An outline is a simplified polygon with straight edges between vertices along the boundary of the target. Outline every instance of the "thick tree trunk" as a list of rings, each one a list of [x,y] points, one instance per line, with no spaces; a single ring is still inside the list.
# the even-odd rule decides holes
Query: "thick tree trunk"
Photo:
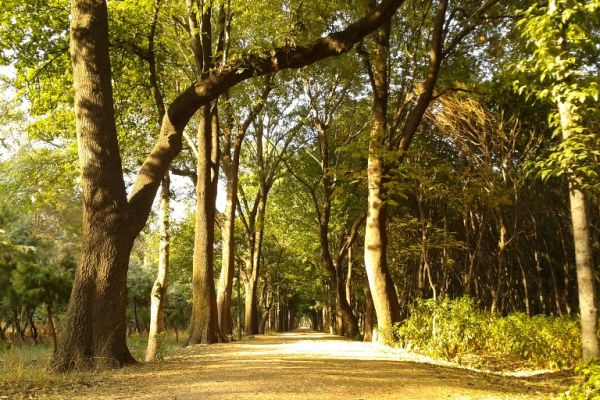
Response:
[[[269,314],[269,309],[264,309],[266,310],[263,310],[260,321],[258,331],[258,333],[263,334],[265,333],[266,328],[270,313]]]
[[[153,285],[150,298],[150,321],[148,342],[145,359],[146,362],[153,361],[159,356],[160,335],[164,329],[164,310],[168,285],[169,255],[169,246],[170,242],[169,231],[169,189],[170,185],[168,173],[162,183],[160,202],[159,221],[160,226],[159,253],[159,257],[157,277]]]
[[[335,265],[335,279],[333,280],[335,284],[336,312],[336,334],[345,336],[349,338],[354,338],[358,333],[358,322],[346,298],[346,290],[345,281],[341,270],[342,266],[340,265]]]
[[[130,253],[139,224],[130,224],[128,220],[128,207],[117,140],[111,81],[111,70],[108,48],[108,17],[105,0],[73,0],[71,10],[71,52],[75,98],[75,115],[83,197],[83,234],[80,263],[77,267],[66,317],[52,365],[63,370],[78,366],[88,366],[101,364],[118,366],[135,361],[128,350],[126,343],[126,279]]]
[[[569,181],[569,192],[573,231],[579,299],[579,306],[581,321],[583,356],[584,361],[600,356],[600,348],[598,334],[598,317],[597,306],[598,302],[595,284],[595,270],[593,261],[589,221],[584,193],[579,187],[580,181],[574,178]],[[567,140],[570,136],[573,124],[569,104],[558,102],[563,140]]]
[[[207,105],[199,110],[199,125],[198,136],[199,144],[197,171],[198,179],[196,187],[196,217],[192,285],[192,311],[190,325],[190,336],[187,344],[214,343],[222,340],[219,330],[215,287],[214,280],[213,253],[216,192],[213,179],[217,179],[216,167],[213,157],[215,131],[212,126],[212,119],[211,110]]]
[[[387,142],[390,130],[387,119],[389,87],[388,71],[389,67],[389,53],[390,23],[383,25],[374,36],[374,48],[368,64],[373,95],[372,116],[373,125],[370,135],[368,164],[367,169],[368,193],[368,211],[365,235],[365,264],[371,292],[377,316],[378,326],[383,333],[380,337],[385,338],[390,333],[393,323],[399,321],[401,317],[397,294],[387,266],[386,207],[385,203],[384,182],[386,170],[383,153],[390,149]],[[444,29],[447,1],[441,0],[438,5],[438,10],[435,20],[431,43],[430,63],[423,85],[423,89],[405,119],[398,148],[402,153],[407,151],[433,95],[443,56]],[[395,126],[400,121],[393,121]]]
[[[127,237],[121,237],[116,233],[126,228],[116,225],[110,233],[97,229],[101,224],[99,220],[96,224],[88,223],[84,225],[88,230],[84,237],[80,264],[76,271],[73,290],[67,311],[67,316],[62,329],[53,363],[54,367],[60,370],[83,367],[104,366],[118,366],[135,362],[126,345],[126,276],[130,253],[134,240]]]

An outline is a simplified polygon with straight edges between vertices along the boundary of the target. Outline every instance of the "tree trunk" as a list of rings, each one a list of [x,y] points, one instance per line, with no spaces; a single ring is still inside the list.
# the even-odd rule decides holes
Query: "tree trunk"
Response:
[[[126,345],[126,273],[133,241],[130,237],[120,237],[116,232],[124,230],[121,226],[111,228],[110,233],[103,230],[103,223],[94,219],[94,223],[84,219],[84,240],[80,263],[77,269],[66,318],[59,339],[53,363],[54,367],[60,370],[84,367],[105,366],[115,367],[135,362]],[[106,317],[110,312],[110,318]]]
[[[187,344],[214,343],[222,340],[219,330],[218,317],[214,279],[213,255],[216,190],[214,190],[214,182],[217,178],[216,165],[213,155],[214,145],[214,136],[218,133],[213,129],[211,110],[207,105],[199,110],[199,121],[198,138],[199,142],[197,171],[198,179],[196,189],[197,196],[192,287],[192,311],[190,325],[190,336]]]
[[[363,281],[363,291],[365,299],[365,306],[363,324],[363,342],[372,342],[372,335],[375,324],[375,311],[373,301],[369,287],[369,283],[366,277]]]
[[[257,280],[251,277],[245,284],[245,318],[244,322],[246,335],[253,335],[258,333],[257,299]]]
[[[231,303],[233,285],[234,265],[234,250],[235,212],[237,191],[239,156],[239,150],[234,155],[231,165],[223,168],[225,172],[227,181],[226,209],[224,215],[224,225],[222,231],[222,240],[223,246],[221,274],[219,278],[217,303],[220,333],[225,337],[232,337],[232,326]]]
[[[262,313],[261,318],[259,325],[258,331],[260,334],[264,334],[265,332],[270,313],[269,314],[269,309],[265,309]]]
[[[58,369],[101,364],[118,366],[135,361],[126,346],[126,280],[129,257],[138,226],[128,222],[128,207],[116,132],[111,81],[111,69],[108,48],[108,17],[105,0],[73,0],[71,10],[71,52],[75,98],[75,116],[83,198],[83,234],[80,263],[77,267],[64,327],[58,341],[57,348],[52,365]],[[105,317],[109,311],[110,318]]]
[[[371,118],[373,123],[370,135],[369,150],[367,171],[368,195],[367,215],[365,233],[364,258],[367,275],[377,317],[379,329],[385,332],[391,330],[393,323],[400,320],[400,308],[392,279],[388,270],[387,261],[386,208],[384,194],[384,182],[385,168],[383,154],[386,149],[384,140],[387,133],[387,112],[389,84],[388,79],[388,68],[390,25],[386,24],[383,28],[379,29],[374,36],[374,48],[371,60],[371,84],[373,92],[373,100]]]
[[[161,191],[159,216],[160,232],[158,273],[151,292],[150,301],[150,321],[148,341],[145,360],[146,362],[153,361],[159,356],[159,345],[161,340],[159,336],[164,329],[164,309],[166,302],[166,298],[168,283],[169,257],[169,246],[170,242],[169,233],[169,189],[170,183],[168,175],[163,179]]]
[[[352,246],[349,246],[348,249],[347,253],[348,261],[348,271],[346,277],[345,286],[346,300],[347,302],[351,307],[352,303],[352,269],[353,265],[352,254]]]
[[[27,307],[27,316],[28,322],[30,326],[30,333],[33,340],[36,345],[38,342],[38,331],[34,321],[33,316],[35,312],[35,307],[31,307],[31,308]]]
[[[579,187],[581,182],[576,178],[569,180],[569,193],[574,242],[581,323],[583,354],[583,359],[587,360],[600,356],[600,348],[598,334],[598,319],[597,306],[598,302],[595,284],[595,277],[590,233],[589,228],[589,222],[584,193]],[[570,106],[560,101],[558,102],[563,140],[567,140],[570,136],[573,124]]]
[[[49,332],[52,344],[52,353],[53,355],[56,351],[57,347],[57,340],[55,327],[53,317],[52,307],[52,303],[51,302],[46,304],[47,315]]]
[[[241,268],[242,268],[240,264],[238,264],[238,275],[236,280],[237,302],[237,316],[238,336],[238,340],[241,340],[242,336],[242,316],[241,293]]]

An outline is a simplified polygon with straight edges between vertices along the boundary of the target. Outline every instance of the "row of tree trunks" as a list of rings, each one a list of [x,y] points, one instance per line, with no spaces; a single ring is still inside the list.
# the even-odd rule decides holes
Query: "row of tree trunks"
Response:
[[[268,76],[265,81],[265,85],[259,102],[253,106],[245,120],[235,122],[234,112],[227,96],[225,100],[227,104],[224,121],[225,130],[222,158],[222,166],[226,179],[226,204],[222,234],[223,239],[222,266],[218,284],[218,290],[217,305],[220,331],[223,336],[231,338],[233,334],[232,329],[231,301],[233,288],[234,262],[234,232],[239,174],[239,167],[242,144],[248,129],[263,109],[268,96],[272,89],[272,76]],[[237,129],[234,137],[234,123]]]
[[[5,341],[9,340],[9,336],[8,329],[12,328],[13,337],[15,333],[18,335],[18,342],[24,343],[27,337],[27,329],[29,329],[29,336],[34,343],[38,343],[40,339],[40,334],[37,325],[35,324],[34,315],[36,310],[36,306],[23,306],[20,312],[14,309],[12,321],[8,320],[3,327],[0,320],[0,341]],[[56,334],[52,310],[52,303],[48,303],[46,306],[47,319],[46,332],[50,337],[54,350],[56,343]]]
[[[300,68],[324,58],[342,54],[350,50],[353,45],[391,18],[403,1],[386,0],[375,10],[346,29],[316,40],[308,46],[275,49],[267,54],[254,54],[231,61],[228,65],[210,70],[204,79],[191,85],[174,100],[162,121],[161,135],[140,169],[128,200],[117,138],[110,66],[107,3],[103,0],[71,0],[70,42],[75,100],[75,117],[81,175],[83,206],[83,234],[80,262],[75,272],[75,278],[64,325],[52,363],[59,370],[102,364],[117,366],[135,362],[126,345],[126,280],[130,254],[136,237],[146,224],[154,198],[171,162],[181,150],[183,131],[193,114],[202,106],[207,106],[230,87],[251,77],[289,68]],[[112,318],[105,318],[109,310]]]

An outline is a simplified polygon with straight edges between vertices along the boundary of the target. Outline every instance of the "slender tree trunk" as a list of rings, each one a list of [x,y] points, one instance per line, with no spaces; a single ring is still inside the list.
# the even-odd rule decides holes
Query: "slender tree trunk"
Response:
[[[52,306],[53,306],[51,302],[46,304],[46,307],[48,323],[49,332],[52,344],[52,351],[53,355],[56,351],[57,347],[57,339],[55,326],[53,318]]]
[[[385,171],[383,153],[385,149],[384,140],[387,130],[388,76],[389,31],[391,27],[387,25],[375,34],[375,47],[372,59],[372,80],[373,96],[372,117],[373,125],[370,135],[367,175],[368,187],[368,211],[365,232],[365,265],[375,309],[377,313],[378,327],[384,332],[392,328],[393,323],[401,320],[400,308],[391,276],[388,269],[387,258],[386,212],[383,186]]]
[[[260,262],[264,233],[264,226],[268,192],[270,187],[265,184],[265,182],[260,182],[259,195],[254,222],[251,224],[254,228],[249,231],[250,238],[249,243],[252,248],[247,255],[246,264],[246,277],[245,286],[246,290],[245,313],[245,329],[247,335],[253,335],[258,333],[257,297],[257,290],[258,278],[260,274]]]
[[[220,331],[222,335],[228,337],[232,336],[232,326],[231,303],[233,285],[234,265],[234,244],[235,210],[236,204],[238,175],[239,155],[239,151],[236,151],[230,165],[223,168],[225,172],[227,184],[226,207],[224,215],[224,225],[222,231],[222,240],[223,246],[221,274],[219,278],[217,304]]]
[[[351,307],[352,303],[352,269],[353,265],[352,252],[352,246],[349,246],[348,249],[347,253],[348,261],[348,271],[346,277],[345,287],[346,299],[347,302]]]
[[[161,190],[159,218],[160,224],[159,257],[157,277],[152,288],[150,299],[150,320],[149,333],[145,361],[153,361],[157,358],[160,340],[159,336],[164,329],[164,309],[166,301],[166,296],[168,284],[169,256],[169,246],[170,242],[169,231],[169,188],[170,184],[168,174],[163,180]]]
[[[581,320],[583,359],[587,360],[600,356],[600,348],[598,334],[598,317],[597,306],[598,302],[595,284],[595,276],[592,252],[591,237],[589,227],[589,221],[584,192],[579,187],[580,182],[576,178],[569,181],[569,193],[575,252],[577,278],[579,298],[579,307]],[[560,116],[563,140],[567,140],[570,136],[573,125],[571,111],[568,104],[559,101],[558,105]]]
[[[365,306],[363,328],[363,342],[372,342],[372,335],[375,324],[375,311],[373,301],[369,287],[369,283],[366,277],[363,281],[363,291],[365,299]]]
[[[214,131],[212,125],[211,109],[207,106],[203,106],[200,110],[198,137],[200,143],[198,155],[197,173],[198,177],[196,192],[197,196],[192,287],[192,312],[191,316],[189,344],[208,343],[213,343],[221,341],[218,323],[218,317],[214,279],[213,256],[215,209],[216,192],[214,190],[213,179],[217,179],[217,175],[214,169],[213,153]]]
[[[237,316],[238,336],[238,340],[241,340],[242,336],[242,316],[241,293],[241,268],[242,268],[240,264],[238,264],[238,274],[236,282],[237,296]]]

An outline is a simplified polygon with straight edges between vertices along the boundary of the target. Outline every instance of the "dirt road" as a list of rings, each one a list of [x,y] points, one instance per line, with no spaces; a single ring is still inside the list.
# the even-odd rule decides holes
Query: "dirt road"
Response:
[[[106,399],[357,399],[533,399],[548,398],[564,389],[570,380],[563,374],[548,374],[525,378],[510,377],[484,373],[428,362],[422,357],[407,353],[390,352],[376,345],[344,340],[340,337],[305,331],[261,336],[226,344],[194,346],[179,350],[177,355],[167,358],[164,362],[134,366],[114,372],[109,378],[95,381],[88,387],[79,387],[72,393],[57,393],[48,398]]]

